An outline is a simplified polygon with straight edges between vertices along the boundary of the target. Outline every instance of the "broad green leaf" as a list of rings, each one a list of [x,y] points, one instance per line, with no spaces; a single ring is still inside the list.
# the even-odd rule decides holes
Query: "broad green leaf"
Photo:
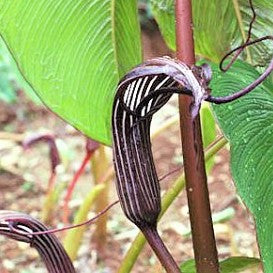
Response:
[[[0,0],[0,33],[7,44],[24,76],[47,106],[54,112],[90,137],[94,139],[109,145],[111,142],[110,127],[112,104],[116,86],[120,78],[133,66],[141,62],[140,32],[137,17],[137,6],[136,0],[132,1],[122,0],[118,1],[108,0],[15,0]]]
[[[256,258],[244,257],[230,257],[220,262],[220,267],[221,273],[238,273],[243,271],[247,269],[252,269],[257,268],[260,264],[260,260]],[[186,273],[196,273],[195,262],[194,260],[188,260],[181,265],[181,272]]]
[[[256,258],[246,257],[231,257],[220,262],[221,273],[238,273],[243,271],[247,269],[257,269],[257,268],[260,264],[260,260]]]
[[[256,222],[257,233],[262,259],[263,259],[265,272],[272,272],[273,264],[273,238],[272,234],[273,226],[273,184],[272,182],[273,172],[273,83],[269,77],[265,82],[249,94],[231,103],[213,106],[219,124],[230,143],[231,149],[231,167],[232,175],[239,193],[245,203],[253,214]],[[227,73],[221,73],[215,67],[213,78],[211,85],[213,95],[219,96],[237,91],[253,81],[260,75],[252,66],[238,60]]]
[[[231,39],[234,35],[236,22],[232,20],[234,16],[234,11],[232,5],[232,1],[220,0],[203,0],[202,3],[198,0],[193,0],[193,11],[194,25],[195,45],[196,53],[213,61],[218,61],[229,48]],[[174,0],[151,0],[154,14],[164,38],[171,49],[175,51],[175,23]]]
[[[247,32],[251,18],[251,11],[247,0],[235,0],[231,1],[221,0],[193,0],[193,16],[194,26],[195,46],[196,54],[209,59],[214,62],[218,62],[229,49],[233,46],[240,44]],[[174,0],[151,0],[154,15],[159,25],[161,31],[169,47],[175,51],[175,23]],[[255,0],[254,4],[257,11],[257,18],[252,33],[253,39],[266,35],[272,34],[273,22],[272,16],[273,8],[273,2],[270,0]],[[252,58],[259,62],[263,59],[267,59],[270,55],[268,51],[272,51],[272,43],[266,42],[251,51],[253,54]],[[238,7],[238,12],[236,16],[236,7]]]

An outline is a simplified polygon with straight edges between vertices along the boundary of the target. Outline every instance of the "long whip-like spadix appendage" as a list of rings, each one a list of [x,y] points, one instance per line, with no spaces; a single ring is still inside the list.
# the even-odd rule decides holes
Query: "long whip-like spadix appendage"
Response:
[[[65,250],[55,235],[51,233],[42,234],[38,235],[33,235],[30,233],[41,232],[48,230],[43,224],[28,215],[22,213],[11,211],[0,211],[0,235],[4,235],[15,240],[27,243],[38,251],[49,273],[75,273],[75,270],[71,261]]]

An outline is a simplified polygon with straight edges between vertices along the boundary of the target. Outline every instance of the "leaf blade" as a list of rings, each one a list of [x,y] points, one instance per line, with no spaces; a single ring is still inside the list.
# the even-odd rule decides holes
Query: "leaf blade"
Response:
[[[99,1],[82,0],[78,1],[70,0],[62,0],[57,3],[53,0],[35,0],[31,1],[19,0],[15,2],[11,0],[0,0],[0,32],[7,44],[25,77],[35,90],[46,105],[54,112],[90,137],[109,145],[111,141],[110,132],[111,108],[116,86],[119,79],[125,71],[141,61],[139,29],[136,12],[136,2],[103,0]],[[119,48],[133,48],[124,54]],[[126,36],[121,41],[120,34],[128,31]],[[126,28],[126,22],[131,19],[131,26]],[[121,43],[118,47],[117,42]]]
[[[252,13],[248,1],[242,0],[226,1],[208,0],[202,1],[202,5],[199,0],[192,0],[193,8],[194,33],[195,41],[195,48],[196,54],[213,62],[219,62],[232,46],[233,49],[244,41],[240,26],[244,31],[245,35],[247,34],[250,22],[252,17]],[[175,51],[175,12],[174,10],[175,0],[151,0],[153,13],[163,36],[168,46]],[[273,20],[271,15],[273,11],[273,4],[271,0],[255,0],[254,7],[257,13],[257,17],[252,29],[252,39],[260,38],[265,35],[271,35],[273,26]],[[268,58],[272,55],[272,45],[270,41],[265,41],[254,47],[250,50],[252,57],[257,64],[264,65],[268,62]],[[240,21],[235,12],[236,7],[235,1],[238,5],[242,21]]]
[[[260,261],[260,260],[256,258],[246,257],[230,257],[220,262],[220,265],[221,273],[238,273],[244,271],[242,270],[257,268],[258,265],[259,267]],[[181,265],[181,272],[186,273],[196,273],[195,265],[195,261],[193,260],[188,260]]]
[[[200,1],[194,0],[193,5],[194,34],[195,40],[195,49],[196,53],[215,62],[219,61],[221,57],[228,49],[236,27],[234,23],[228,24],[226,22],[231,21],[234,15],[231,1],[204,0],[200,5]],[[175,21],[174,0],[151,0],[153,13],[159,25],[161,31],[169,47],[173,50],[175,50]]]
[[[273,195],[272,185],[273,165],[273,140],[271,136],[273,129],[273,83],[269,77],[265,82],[249,94],[227,105],[212,106],[222,130],[230,142],[231,150],[231,171],[238,191],[243,200],[253,214],[256,221],[257,233],[260,247],[261,255],[263,259],[265,272],[270,272],[273,267],[273,263],[271,257],[273,252],[271,231],[273,227],[272,219],[273,215],[271,196]],[[259,73],[252,67],[244,62],[239,61],[224,75],[215,69],[214,72],[214,77],[211,84],[213,94],[218,96],[233,92],[240,89],[258,77]]]

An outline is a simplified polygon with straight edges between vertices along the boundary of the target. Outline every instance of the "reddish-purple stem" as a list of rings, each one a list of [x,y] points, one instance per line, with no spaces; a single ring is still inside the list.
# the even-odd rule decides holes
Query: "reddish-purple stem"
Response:
[[[48,134],[42,134],[40,135],[35,135],[28,138],[23,141],[23,145],[24,149],[28,149],[29,148],[37,143],[41,142],[45,142],[49,145],[50,151],[51,173],[56,172],[56,168],[60,163],[61,162],[60,157],[57,146],[56,147],[55,136]]]
[[[60,157],[57,146],[55,141],[55,137],[53,135],[47,134],[43,134],[39,135],[35,135],[28,138],[24,140],[22,144],[25,150],[36,144],[40,142],[45,142],[49,145],[49,149],[51,166],[51,174],[48,181],[47,194],[51,194],[49,193],[54,189],[56,178],[56,170],[57,166],[61,163]]]
[[[199,113],[193,120],[191,112],[191,106],[193,102],[192,97],[186,96],[179,96],[179,106],[181,122],[181,135],[183,151],[185,177],[191,224],[193,245],[196,264],[197,273],[219,273],[219,268],[216,245],[213,229],[206,175],[200,121]],[[193,66],[195,63],[193,32],[192,9],[191,0],[176,0],[176,34],[177,58],[189,66]]]
[[[70,215],[69,205],[68,205],[73,193],[74,187],[75,189],[76,184],[80,177],[83,173],[87,165],[95,151],[97,150],[99,146],[98,142],[95,141],[91,139],[87,138],[86,147],[86,154],[79,168],[76,172],[72,180],[68,186],[65,198],[64,197],[63,216],[63,221],[64,223],[68,223],[69,213]]]
[[[72,180],[69,184],[67,188],[67,191],[64,199],[63,214],[63,221],[64,223],[68,223],[69,222],[68,220],[70,213],[69,205],[68,205],[73,193],[73,191],[75,187],[78,180],[84,171],[86,166],[90,160],[93,154],[93,152],[87,152],[79,168],[76,172]]]

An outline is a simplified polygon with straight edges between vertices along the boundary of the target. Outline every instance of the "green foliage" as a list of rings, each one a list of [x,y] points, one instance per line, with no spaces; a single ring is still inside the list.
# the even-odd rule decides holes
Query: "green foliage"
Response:
[[[1,39],[0,40],[0,100],[2,100],[8,103],[14,102],[16,98],[16,93],[11,81],[10,76],[10,67],[6,58],[3,45]]]
[[[109,145],[111,141],[110,134],[110,123],[113,98],[118,81],[130,68],[141,62],[140,32],[137,17],[137,1],[85,0],[74,1],[70,0],[61,0],[57,3],[53,0],[34,0],[30,1],[20,0],[0,0],[0,33],[6,42],[25,77],[46,105],[57,114],[90,137]]]
[[[215,213],[212,214],[212,218],[213,224],[222,223],[226,222],[233,218],[235,214],[235,210],[231,207],[229,207],[219,212]],[[189,228],[190,229],[185,229],[182,233],[182,235],[186,237],[186,236],[190,236],[192,233],[191,229]]]
[[[8,103],[11,103],[15,101],[16,99],[16,93],[9,79],[8,73],[7,72],[7,68],[5,64],[4,63],[0,63],[0,100],[2,100]],[[1,55],[0,57],[1,59]]]
[[[151,22],[149,21],[153,19],[153,13],[152,15],[150,0],[138,0],[139,12],[139,19],[141,23],[142,26],[146,28],[149,27],[147,28],[151,27]]]
[[[256,258],[242,257],[231,257],[220,262],[220,265],[221,273],[238,273],[243,271],[247,269],[257,269],[257,268],[260,264],[260,260]],[[195,265],[195,261],[193,260],[188,260],[181,265],[181,272],[186,273],[196,273]]]
[[[272,205],[273,187],[272,181],[273,173],[273,140],[272,136],[273,132],[273,82],[269,77],[265,82],[249,94],[231,103],[223,105],[213,106],[216,115],[220,126],[230,143],[231,149],[231,166],[232,174],[236,184],[237,189],[241,197],[253,214],[256,221],[257,232],[262,258],[263,259],[265,272],[272,272],[273,264],[272,256],[273,250],[273,239],[272,235],[273,225],[273,209]],[[220,73],[214,66],[214,76],[211,85],[213,91],[213,95],[218,96],[235,92],[252,82],[259,76],[258,72],[248,64],[238,60],[227,73]]]
[[[215,122],[214,117],[208,104],[204,103],[202,106],[200,113],[201,124],[202,132],[202,137],[204,148],[206,148],[215,140],[216,136],[216,126]],[[206,170],[208,174],[212,168],[214,164],[214,157],[211,158],[211,159],[206,162]]]
[[[241,43],[243,36],[247,33],[251,17],[251,11],[247,0],[242,0],[227,1],[221,0],[203,0],[202,3],[198,0],[193,0],[193,12],[195,44],[195,49],[197,54],[214,62],[218,62],[229,49],[232,45]],[[169,47],[175,51],[175,23],[174,0],[151,0],[153,12],[162,33]],[[273,2],[270,0],[257,0],[253,3],[257,11],[257,18],[252,33],[253,39],[260,37],[266,33],[271,34],[273,26],[272,11],[273,13]],[[273,51],[270,42],[264,42],[254,50],[253,59],[259,62],[268,58]],[[235,3],[237,3],[241,17],[236,16],[236,8]]]
[[[19,89],[23,89],[30,98],[36,103],[40,102],[38,98],[34,92],[28,84],[23,78],[17,67],[15,62],[12,57],[0,35],[0,99],[8,103],[15,102],[17,97],[16,91]]]
[[[208,103],[204,102],[202,105],[200,112],[200,116],[202,132],[202,139],[204,148],[207,148],[216,138],[216,125],[215,120],[209,105]],[[211,159],[206,162],[206,172],[209,173],[212,168],[214,164],[214,157],[211,158]],[[182,163],[183,159],[182,155],[181,155],[176,158],[177,162]]]
[[[255,22],[253,26],[252,35],[252,39],[256,39],[261,37],[265,35],[272,35],[273,21],[272,13],[273,11],[273,1],[269,0],[253,0],[254,8],[257,13],[257,17]],[[248,49],[250,52],[250,62],[255,65],[259,65],[264,66],[268,63],[271,58],[273,51],[272,41],[265,41],[254,46]],[[249,28],[249,23],[252,17],[252,11],[250,10],[248,1],[242,0],[237,0],[234,2],[238,2],[242,18],[242,22],[240,24],[242,29],[240,31],[238,27],[234,39],[235,43],[239,44],[242,40],[242,31],[247,33]]]
[[[201,136],[203,137],[203,141],[204,147],[208,147],[215,139],[216,135],[216,128],[214,120],[214,117],[211,111],[208,103],[204,103],[202,106],[201,113],[200,112],[201,118],[202,129],[205,135]]]
[[[175,50],[175,23],[174,4],[174,0],[165,0],[161,1],[155,0],[151,0],[152,11],[157,22],[159,26],[161,32],[168,46],[173,50]]]
[[[234,35],[235,27],[234,19],[234,11],[232,8],[232,1],[204,0],[201,5],[199,0],[194,0],[193,3],[194,29],[196,53],[201,55],[214,61],[218,61],[229,48],[231,39]],[[158,23],[162,33],[168,45],[171,49],[175,50],[175,23],[174,0],[151,0],[155,17]]]
[[[243,271],[247,269],[257,269],[257,267],[261,264],[259,259],[255,258],[245,257],[231,257],[229,258],[224,260],[220,262],[220,265],[221,273],[238,273]]]

